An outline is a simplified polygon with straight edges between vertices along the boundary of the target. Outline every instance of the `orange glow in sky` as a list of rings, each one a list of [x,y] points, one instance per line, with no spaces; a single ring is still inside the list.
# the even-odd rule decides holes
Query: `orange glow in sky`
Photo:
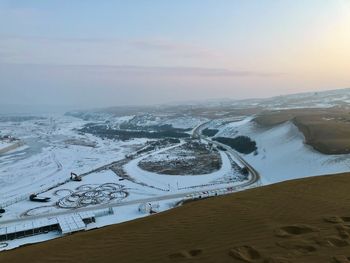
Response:
[[[46,103],[92,105],[100,106],[120,104],[139,104],[164,103],[169,101],[194,100],[217,98],[228,98],[239,99],[253,97],[265,97],[291,93],[342,88],[350,87],[350,0],[313,0],[303,1],[287,0],[283,1],[209,0],[164,1],[160,0],[142,1],[108,1],[101,3],[93,0],[81,1],[62,0],[58,1],[18,1],[2,0],[0,6],[0,92],[6,96],[0,96],[0,103],[24,103],[35,104]]]

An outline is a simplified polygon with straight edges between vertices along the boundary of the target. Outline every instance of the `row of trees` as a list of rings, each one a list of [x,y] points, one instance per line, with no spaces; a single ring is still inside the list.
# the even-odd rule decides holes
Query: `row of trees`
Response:
[[[253,152],[257,150],[256,144],[257,143],[249,138],[250,137],[244,136],[239,136],[234,138],[220,137],[213,138],[213,140],[214,140],[227,145],[239,152],[244,154],[248,154]]]

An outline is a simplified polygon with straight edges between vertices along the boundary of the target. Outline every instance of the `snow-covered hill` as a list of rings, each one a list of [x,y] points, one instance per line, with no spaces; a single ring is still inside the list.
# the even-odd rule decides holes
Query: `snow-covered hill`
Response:
[[[245,135],[256,141],[258,149],[258,155],[251,154],[243,156],[261,175],[263,183],[267,184],[305,177],[345,172],[350,170],[350,155],[328,155],[322,154],[312,149],[311,147],[304,144],[304,136],[293,123],[289,122],[270,128],[261,128],[254,122],[241,121],[236,123],[234,122],[224,126],[216,136],[232,136]]]

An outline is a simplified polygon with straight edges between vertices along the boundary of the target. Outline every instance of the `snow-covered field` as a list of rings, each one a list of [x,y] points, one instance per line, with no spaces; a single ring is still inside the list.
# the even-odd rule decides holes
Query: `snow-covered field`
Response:
[[[0,186],[1,184],[0,197],[1,203],[11,200],[16,197],[44,190],[69,178],[70,172],[81,173],[85,172],[97,167],[124,157],[125,153],[129,152],[127,146],[144,143],[144,140],[140,139],[128,142],[106,141],[91,135],[82,135],[77,133],[74,129],[79,128],[85,123],[79,120],[67,117],[58,117],[56,119],[51,118],[46,121],[35,122],[27,121],[20,123],[0,123],[1,129],[23,140],[27,147],[0,156]],[[73,145],[65,142],[69,139],[73,139],[89,141],[96,143],[96,147],[92,147]]]
[[[232,167],[226,154],[221,153],[223,165],[220,170],[212,174],[192,176],[165,176],[141,170],[137,164],[141,159],[156,155],[171,148],[180,146],[184,142],[168,147],[154,150],[149,153],[144,153],[135,159],[131,160],[123,166],[130,179],[122,178],[120,174],[112,171],[106,165],[125,159],[125,157],[143,147],[147,141],[146,139],[137,139],[126,141],[103,139],[90,134],[81,133],[77,130],[89,122],[72,117],[58,116],[47,116],[43,119],[18,122],[0,122],[0,128],[2,132],[21,139],[26,145],[13,151],[0,155],[0,205],[7,211],[1,215],[0,222],[3,227],[14,224],[19,220],[28,219],[63,212],[82,207],[92,207],[96,205],[112,204],[157,197],[163,197],[168,195],[181,194],[176,198],[158,199],[159,211],[163,211],[175,205],[175,201],[180,201],[186,194],[194,191],[209,190],[219,187],[228,187],[237,185],[242,179]],[[121,207],[114,207],[114,214],[101,217],[88,228],[121,222],[147,215],[138,211],[138,203]],[[53,238],[58,235],[51,234],[37,238],[33,237],[10,241],[4,249],[9,249],[22,244]],[[50,201],[46,203],[34,202],[29,200],[29,196],[34,193],[42,197],[49,197]],[[177,125],[183,127],[194,127],[199,121],[195,122],[182,119],[177,121]],[[71,172],[78,174],[85,174],[81,182],[69,181]],[[115,123],[120,123],[131,118],[123,117]]]
[[[138,211],[138,206],[148,199],[160,211],[169,209],[186,196],[203,191],[210,191],[220,188],[230,188],[241,184],[245,178],[241,175],[239,170],[242,165],[230,152],[220,151],[222,165],[219,171],[203,175],[163,175],[142,170],[138,164],[142,159],[149,158],[160,161],[164,158],[177,160],[182,155],[181,151],[174,151],[175,156],[168,156],[164,154],[167,150],[183,145],[184,141],[138,154],[132,155],[146,145],[147,139],[136,139],[125,141],[106,139],[79,132],[80,128],[92,120],[87,121],[67,116],[56,115],[19,122],[0,122],[0,129],[3,134],[9,134],[23,141],[26,145],[0,156],[0,206],[6,210],[0,219],[1,227],[13,224],[18,220],[28,219],[73,211],[77,208],[86,208],[99,214],[98,209],[107,204],[113,204],[112,212],[97,217],[96,222],[88,225],[88,229],[126,221],[147,215]],[[304,137],[291,122],[267,129],[260,128],[252,121],[252,117],[240,117],[233,119],[224,119],[211,122],[204,126],[220,130],[215,136],[232,137],[245,135],[256,141],[258,154],[241,155],[245,160],[260,173],[262,184],[268,184],[303,177],[349,171],[350,167],[349,155],[332,156],[320,154],[304,144]],[[8,246],[0,249],[9,249],[27,243],[38,242],[57,237],[59,233],[51,233],[6,242]],[[184,129],[197,127],[204,120],[190,117],[169,120],[168,124]],[[51,198],[48,203],[30,202],[29,195],[33,193]],[[125,121],[133,120],[132,116],[108,119],[111,127],[116,127]],[[148,125],[164,123],[161,119],[148,117],[144,120],[136,118],[138,126],[143,121]],[[70,180],[70,172],[84,175],[81,182]],[[126,206],[120,206],[124,201]]]
[[[134,175],[141,180],[153,182],[154,185],[158,187],[169,188],[174,191],[179,184],[183,187],[190,187],[209,183],[223,177],[228,174],[233,172],[231,170],[231,165],[229,159],[224,153],[220,152],[222,159],[222,166],[219,171],[204,175],[189,175],[185,176],[181,175],[177,176],[173,175],[162,175],[146,171],[141,169],[138,164],[143,157],[138,158],[130,162],[125,166],[125,170],[130,174]]]

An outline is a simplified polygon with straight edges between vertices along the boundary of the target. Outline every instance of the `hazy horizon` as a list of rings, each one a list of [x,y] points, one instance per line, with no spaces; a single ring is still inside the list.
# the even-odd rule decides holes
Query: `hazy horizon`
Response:
[[[30,106],[55,105],[82,108],[108,107],[122,105],[146,105],[214,99],[235,99],[262,98],[288,94],[346,88],[350,86],[350,2],[345,0],[328,1],[324,0],[300,1],[234,1],[220,0],[163,2],[154,0],[145,2],[110,1],[99,3],[92,1],[14,1],[0,0],[0,24],[7,25],[0,28],[0,105],[26,105]]]

